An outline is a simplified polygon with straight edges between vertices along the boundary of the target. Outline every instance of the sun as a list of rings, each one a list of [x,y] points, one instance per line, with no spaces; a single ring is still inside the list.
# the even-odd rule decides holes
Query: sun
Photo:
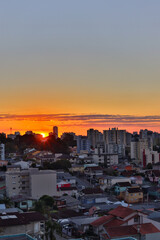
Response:
[[[46,134],[45,133],[41,133],[42,137],[45,138],[46,136]]]

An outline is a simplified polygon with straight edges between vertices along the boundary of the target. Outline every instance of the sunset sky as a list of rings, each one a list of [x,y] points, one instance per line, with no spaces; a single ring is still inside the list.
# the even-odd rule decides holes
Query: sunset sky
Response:
[[[10,126],[15,131],[19,131],[23,133],[27,130],[46,133],[52,131],[52,126],[58,125],[60,134],[65,131],[73,131],[79,134],[85,134],[87,129],[92,127],[100,130],[112,127],[117,127],[131,131],[147,128],[156,131],[160,130],[160,41],[160,0],[135,0],[131,1],[125,0],[82,0],[78,1],[72,0],[13,0],[0,1],[0,91],[0,132],[9,132]]]

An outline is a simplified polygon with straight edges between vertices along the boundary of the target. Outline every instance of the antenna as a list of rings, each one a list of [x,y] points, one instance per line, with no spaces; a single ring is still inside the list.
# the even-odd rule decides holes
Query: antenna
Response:
[[[10,129],[10,134],[12,134],[12,126]]]

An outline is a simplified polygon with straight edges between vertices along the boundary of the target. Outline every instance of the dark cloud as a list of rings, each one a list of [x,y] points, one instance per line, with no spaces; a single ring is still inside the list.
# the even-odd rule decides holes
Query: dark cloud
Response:
[[[160,124],[160,117],[159,115],[147,116],[123,115],[119,115],[99,114],[80,114],[80,115],[65,113],[61,113],[63,114],[42,114],[22,115],[4,114],[0,114],[0,121],[25,121],[29,120],[34,121],[58,121],[62,124],[68,126],[72,124],[68,123],[67,125],[67,121],[74,122],[74,124],[78,126],[82,125],[83,126],[96,125],[98,126],[107,124],[124,125],[145,125],[149,125],[153,126],[154,125],[159,126]]]

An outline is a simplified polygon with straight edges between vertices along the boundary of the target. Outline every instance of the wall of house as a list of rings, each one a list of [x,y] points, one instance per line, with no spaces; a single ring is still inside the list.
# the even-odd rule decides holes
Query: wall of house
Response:
[[[115,190],[114,190],[116,194],[120,194],[118,193],[122,192],[126,191],[127,187],[123,187],[115,186]]]
[[[7,227],[0,228],[1,232],[0,230],[0,236],[5,235],[21,234],[22,233],[35,234],[40,232],[40,222],[35,222],[25,225],[9,226],[5,226]]]
[[[31,193],[31,197],[35,199],[39,199],[40,197],[44,195],[55,196],[57,195],[57,189],[56,176],[56,172],[53,171],[53,173],[45,172],[47,173],[37,174],[32,174],[30,175]]]
[[[143,193],[142,192],[138,193],[140,192],[136,193],[129,193],[126,191],[125,197],[125,201],[129,203],[134,203],[139,202],[143,200]]]
[[[156,240],[160,240],[160,233],[151,233],[153,234],[149,234],[145,235],[145,239],[144,237],[145,240],[149,240],[153,239]],[[143,237],[142,239],[143,240]]]
[[[20,172],[16,172],[10,173],[12,172],[6,172],[6,194],[8,198],[9,196],[9,198],[20,194]]]

